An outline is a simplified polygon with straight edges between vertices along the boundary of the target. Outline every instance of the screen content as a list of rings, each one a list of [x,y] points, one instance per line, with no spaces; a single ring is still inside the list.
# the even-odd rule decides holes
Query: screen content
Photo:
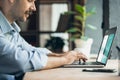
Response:
[[[109,34],[111,35],[105,35],[103,39],[103,42],[100,49],[99,54],[97,61],[104,63],[106,63],[107,60],[109,55],[110,49],[111,48],[114,37],[114,34]]]

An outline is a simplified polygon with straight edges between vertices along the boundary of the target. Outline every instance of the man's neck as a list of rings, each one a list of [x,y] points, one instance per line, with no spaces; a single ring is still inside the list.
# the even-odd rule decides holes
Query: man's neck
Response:
[[[0,10],[9,22],[11,25],[14,21],[15,20],[11,17],[10,12],[10,11],[5,10],[7,11],[0,9],[2,10]]]

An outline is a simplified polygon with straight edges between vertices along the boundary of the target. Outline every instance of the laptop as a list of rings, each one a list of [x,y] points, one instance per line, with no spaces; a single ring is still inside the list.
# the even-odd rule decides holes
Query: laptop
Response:
[[[104,67],[107,63],[108,60],[111,53],[111,47],[116,33],[117,27],[113,27],[115,28],[108,29],[105,33],[104,37],[103,37],[99,51],[95,62],[87,62],[89,61],[81,63],[78,61],[76,61],[72,64],[67,64],[62,67],[71,68],[100,68]]]

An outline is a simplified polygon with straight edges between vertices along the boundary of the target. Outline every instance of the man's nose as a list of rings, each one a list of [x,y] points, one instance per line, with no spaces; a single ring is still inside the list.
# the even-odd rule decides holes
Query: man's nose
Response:
[[[36,7],[34,3],[33,4],[31,7],[32,10],[35,11],[36,11]]]

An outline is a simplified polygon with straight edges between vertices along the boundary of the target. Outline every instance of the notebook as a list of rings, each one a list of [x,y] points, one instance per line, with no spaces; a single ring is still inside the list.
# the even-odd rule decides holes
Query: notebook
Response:
[[[107,63],[108,59],[110,55],[111,49],[112,44],[116,33],[117,27],[115,27],[107,30],[106,30],[105,34],[102,40],[100,48],[95,62],[88,62],[88,61],[84,63],[79,63],[79,61],[77,61],[72,64],[67,64],[62,67],[70,68],[68,67],[75,68],[100,68],[104,67]]]

